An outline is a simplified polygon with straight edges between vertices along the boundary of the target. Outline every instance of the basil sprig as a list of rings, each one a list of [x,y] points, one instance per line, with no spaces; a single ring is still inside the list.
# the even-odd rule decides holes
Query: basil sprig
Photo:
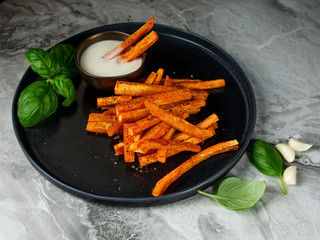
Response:
[[[202,191],[198,190],[198,194],[199,193],[212,198],[220,205],[228,209],[233,210],[242,210],[247,209],[251,207],[261,198],[264,193],[266,186],[266,181],[245,181],[241,179],[235,177],[231,177],[222,181],[218,188],[217,195],[207,193]]]
[[[76,65],[74,59],[75,50],[74,47],[68,44],[58,44],[50,49],[50,52],[37,48],[29,50],[25,56],[32,70],[41,76],[46,81],[38,81],[31,84],[21,92],[18,102],[17,114],[19,121],[23,127],[31,127],[42,121],[51,115],[56,111],[58,104],[58,100],[56,93],[66,98],[62,103],[63,106],[68,107],[75,101],[76,95],[76,91],[71,79],[77,72]]]
[[[248,153],[249,159],[256,168],[262,173],[266,175],[274,176],[278,176],[281,182],[283,190],[283,193],[286,194],[286,189],[283,180],[282,176],[283,170],[283,163],[282,159],[280,155],[272,145],[264,141],[258,140],[251,140],[247,151]]]

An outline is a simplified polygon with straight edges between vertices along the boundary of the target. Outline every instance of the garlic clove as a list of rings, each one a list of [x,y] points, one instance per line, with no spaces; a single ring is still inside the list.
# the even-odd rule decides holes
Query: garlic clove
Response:
[[[312,147],[314,145],[312,145],[305,143],[302,142],[293,138],[290,138],[288,143],[295,151],[300,152],[306,151]]]
[[[291,167],[286,168],[283,174],[283,180],[285,184],[293,186],[294,185],[296,185],[296,179],[297,167],[293,166],[289,166]]]
[[[280,143],[282,144],[277,144],[275,147],[281,154],[287,162],[293,162],[295,158],[295,152],[292,147],[287,144],[284,144]]]

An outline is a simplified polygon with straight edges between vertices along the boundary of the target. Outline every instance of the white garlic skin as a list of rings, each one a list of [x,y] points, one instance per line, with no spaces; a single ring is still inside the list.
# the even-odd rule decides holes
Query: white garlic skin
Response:
[[[286,168],[283,174],[283,180],[286,185],[290,185],[291,186],[296,185],[296,179],[297,167],[293,166],[289,166],[291,167]]]
[[[278,143],[275,147],[281,154],[287,162],[293,162],[295,159],[295,152],[293,148],[287,144],[280,143],[279,145]]]
[[[312,147],[313,145],[305,143],[302,142],[293,138],[290,138],[288,144],[297,152],[301,152],[306,151]]]

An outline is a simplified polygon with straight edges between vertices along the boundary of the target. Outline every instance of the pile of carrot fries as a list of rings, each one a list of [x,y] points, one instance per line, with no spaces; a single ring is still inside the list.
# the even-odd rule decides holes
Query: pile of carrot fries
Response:
[[[143,83],[117,81],[114,91],[116,96],[101,97],[97,99],[97,107],[103,112],[90,114],[87,125],[86,130],[90,132],[106,134],[111,137],[118,133],[123,135],[123,141],[113,146],[117,156],[124,155],[124,162],[135,162],[136,157],[142,167],[156,162],[165,163],[168,158],[183,151],[195,152],[196,154],[158,181],[152,192],[152,196],[161,196],[170,185],[183,174],[196,165],[214,155],[238,149],[238,141],[234,140],[220,143],[203,150],[198,144],[214,136],[218,125],[218,116],[214,113],[196,125],[192,124],[186,120],[190,115],[199,113],[206,104],[206,100],[209,94],[206,90],[225,87],[225,79],[203,81],[196,79],[172,79],[167,75],[164,79],[164,69],[160,68],[157,72],[152,72]],[[107,60],[118,56],[118,63],[130,62],[139,56],[157,41],[158,35],[154,30],[129,50],[128,50],[137,40],[152,29],[154,22],[153,16],[150,20],[113,50],[103,56]]]
[[[115,145],[114,149],[117,156],[124,155],[124,162],[135,162],[136,158],[141,166],[146,166],[150,164],[158,162],[165,163],[168,158],[183,151],[196,152],[197,154],[175,169],[158,182],[152,192],[153,196],[158,196],[162,195],[170,184],[191,168],[202,161],[216,154],[238,149],[238,144],[237,140],[233,140],[215,145],[203,151],[198,144],[214,136],[215,130],[218,126],[218,116],[214,113],[201,122],[195,125],[186,120],[190,115],[199,113],[206,104],[206,100],[209,94],[206,90],[211,89],[225,87],[225,80],[221,79],[205,81],[194,79],[172,79],[168,76],[164,77],[164,69],[160,68],[157,72],[152,72],[147,78],[144,83],[128,82],[124,82],[118,81],[115,87],[115,96],[102,97],[97,99],[97,107],[101,109],[102,113],[90,113],[86,130],[90,132],[101,133],[105,133],[111,137],[117,134],[123,134],[123,141]]]

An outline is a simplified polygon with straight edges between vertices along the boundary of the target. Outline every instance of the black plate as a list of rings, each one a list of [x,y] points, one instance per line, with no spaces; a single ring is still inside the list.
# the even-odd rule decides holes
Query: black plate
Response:
[[[189,121],[198,121],[215,112],[219,117],[219,128],[216,136],[202,144],[203,149],[216,143],[233,139],[237,139],[241,145],[239,150],[215,156],[207,160],[184,175],[167,190],[166,194],[160,197],[152,197],[151,192],[156,182],[166,174],[192,155],[188,153],[182,153],[169,159],[167,164],[157,163],[140,169],[138,164],[132,164],[124,163],[122,157],[116,158],[112,146],[120,140],[100,135],[87,133],[85,129],[89,113],[96,112],[96,98],[113,94],[112,92],[102,92],[87,86],[85,82],[77,76],[73,79],[77,92],[76,102],[70,108],[64,108],[60,105],[56,113],[33,128],[22,128],[16,116],[18,98],[22,90],[33,81],[40,79],[29,67],[18,85],[13,102],[13,123],[16,135],[22,149],[33,166],[46,178],[63,189],[85,198],[99,200],[111,204],[120,204],[130,206],[144,206],[157,205],[177,201],[196,194],[196,190],[208,187],[234,167],[244,153],[246,147],[252,135],[255,123],[256,111],[254,93],[245,75],[236,62],[224,51],[213,43],[199,36],[171,27],[155,24],[154,29],[159,34],[159,41],[147,51],[147,63],[143,73],[143,77],[161,67],[165,69],[165,73],[174,78],[197,78],[205,80],[222,78],[226,79],[226,87],[212,92],[207,101],[207,106],[203,108],[201,113]],[[140,27],[142,23],[125,23],[105,26],[86,31],[69,38],[63,42],[76,46],[83,40],[90,35],[103,31],[116,30],[131,33]]]

